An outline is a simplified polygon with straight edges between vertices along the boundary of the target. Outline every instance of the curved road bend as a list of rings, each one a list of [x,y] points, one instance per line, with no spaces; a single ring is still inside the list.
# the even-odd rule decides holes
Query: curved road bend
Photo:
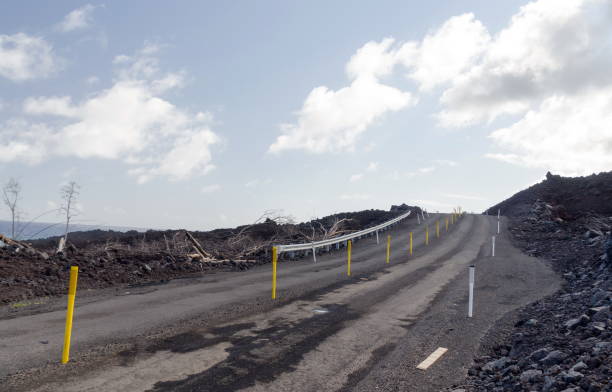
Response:
[[[36,381],[8,376],[6,384],[14,390],[62,391],[287,391],[388,390],[433,391],[461,380],[482,336],[504,313],[555,291],[559,283],[553,272],[540,261],[522,254],[510,244],[504,233],[498,239],[495,259],[490,257],[490,238],[496,228],[494,217],[467,215],[446,234],[442,224],[439,241],[432,234],[430,246],[424,246],[424,225],[417,226],[413,218],[384,234],[379,246],[373,237],[356,242],[353,251],[352,277],[346,278],[346,256],[344,250],[318,257],[317,265],[309,261],[279,263],[279,302],[270,301],[270,267],[265,265],[242,273],[227,273],[159,286],[154,291],[102,298],[77,307],[73,350],[75,362],[63,367],[53,364],[38,372]],[[0,377],[42,365],[59,357],[63,333],[64,311],[53,311],[0,322]],[[471,263],[477,267],[475,317],[467,320],[467,268]],[[415,366],[440,345],[450,350],[427,371],[416,370]],[[384,264],[386,233],[392,234],[391,264]],[[415,256],[407,257],[408,233],[411,229],[414,233]],[[432,215],[428,221],[431,233],[436,219],[446,217]]]

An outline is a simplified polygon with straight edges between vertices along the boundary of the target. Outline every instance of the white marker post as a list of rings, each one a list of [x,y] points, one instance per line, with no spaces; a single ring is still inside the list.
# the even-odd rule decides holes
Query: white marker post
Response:
[[[497,213],[498,217],[497,215],[499,221],[500,217],[500,209],[498,209],[498,215]]]
[[[419,226],[420,224],[420,217],[418,213],[417,214],[417,218]]]
[[[425,221],[424,211],[422,209],[421,213],[423,221]]]
[[[469,266],[469,296],[468,313],[468,317],[473,317],[473,294],[474,290],[475,272],[475,267],[476,266],[473,265]]]
[[[312,249],[314,263],[318,262],[317,261],[316,256],[316,249],[314,246]]]
[[[497,226],[497,234],[500,234],[500,222],[498,219]]]
[[[495,243],[496,237],[494,236],[492,236],[492,257],[495,257]]]
[[[379,234],[377,229],[376,234],[376,241],[378,245],[379,243]]]

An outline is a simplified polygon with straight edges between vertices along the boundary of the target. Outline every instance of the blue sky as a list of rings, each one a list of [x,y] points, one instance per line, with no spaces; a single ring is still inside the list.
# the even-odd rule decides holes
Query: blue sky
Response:
[[[180,1],[85,2],[55,1],[52,6],[32,1],[4,2],[0,16],[0,182],[15,176],[23,186],[22,210],[27,218],[58,207],[61,184],[75,179],[81,186],[78,222],[139,227],[206,229],[248,223],[272,208],[302,220],[341,211],[387,207],[402,202],[421,205],[431,210],[448,210],[457,205],[478,212],[542,178],[547,170],[566,175],[581,175],[612,169],[612,91],[610,31],[612,8],[609,0],[540,0],[528,1],[376,1],[242,1],[224,2]],[[9,216],[6,209],[0,209],[0,218]]]

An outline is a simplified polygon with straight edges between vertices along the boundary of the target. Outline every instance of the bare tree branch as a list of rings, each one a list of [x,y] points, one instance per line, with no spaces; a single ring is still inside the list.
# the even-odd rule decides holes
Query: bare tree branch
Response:
[[[66,222],[64,239],[67,241],[70,223],[73,217],[77,216],[79,212],[75,210],[74,205],[80,193],[80,187],[75,181],[71,181],[66,185],[61,188],[60,192],[62,200],[62,204],[59,210],[65,216]]]
[[[11,238],[15,239],[16,224],[18,224],[20,216],[20,212],[18,208],[18,204],[20,200],[21,190],[21,186],[19,182],[14,178],[10,178],[8,182],[4,186],[2,189],[3,204],[4,203],[10,211],[12,224],[11,225]]]

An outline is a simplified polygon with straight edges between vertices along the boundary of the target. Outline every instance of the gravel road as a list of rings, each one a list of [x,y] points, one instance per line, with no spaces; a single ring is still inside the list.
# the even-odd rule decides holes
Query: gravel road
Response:
[[[230,391],[239,390],[268,391],[361,391],[384,390],[435,391],[462,380],[482,337],[496,321],[507,312],[555,291],[559,284],[557,276],[539,260],[526,256],[512,246],[504,232],[497,238],[496,258],[490,257],[490,238],[498,226],[493,217],[466,215],[446,233],[442,223],[440,240],[433,233],[429,247],[424,245],[424,225],[409,220],[385,234],[392,234],[391,264],[385,264],[385,240],[378,245],[373,237],[359,240],[353,248],[352,277],[346,277],[346,257],[344,249],[320,256],[316,264],[308,260],[280,263],[279,268],[279,301],[270,300],[270,266],[264,266],[240,273],[225,273],[206,278],[176,281],[160,286],[144,287],[127,293],[101,294],[76,309],[73,361],[65,366],[57,365],[63,334],[63,311],[55,310],[0,321],[0,377],[10,391]],[[476,288],[475,317],[467,319],[467,266],[476,265]],[[439,346],[448,348],[448,352],[425,372],[414,367]],[[408,231],[414,231],[415,255],[408,257]],[[446,216],[432,214],[427,223],[432,233],[437,219],[445,220]]]

